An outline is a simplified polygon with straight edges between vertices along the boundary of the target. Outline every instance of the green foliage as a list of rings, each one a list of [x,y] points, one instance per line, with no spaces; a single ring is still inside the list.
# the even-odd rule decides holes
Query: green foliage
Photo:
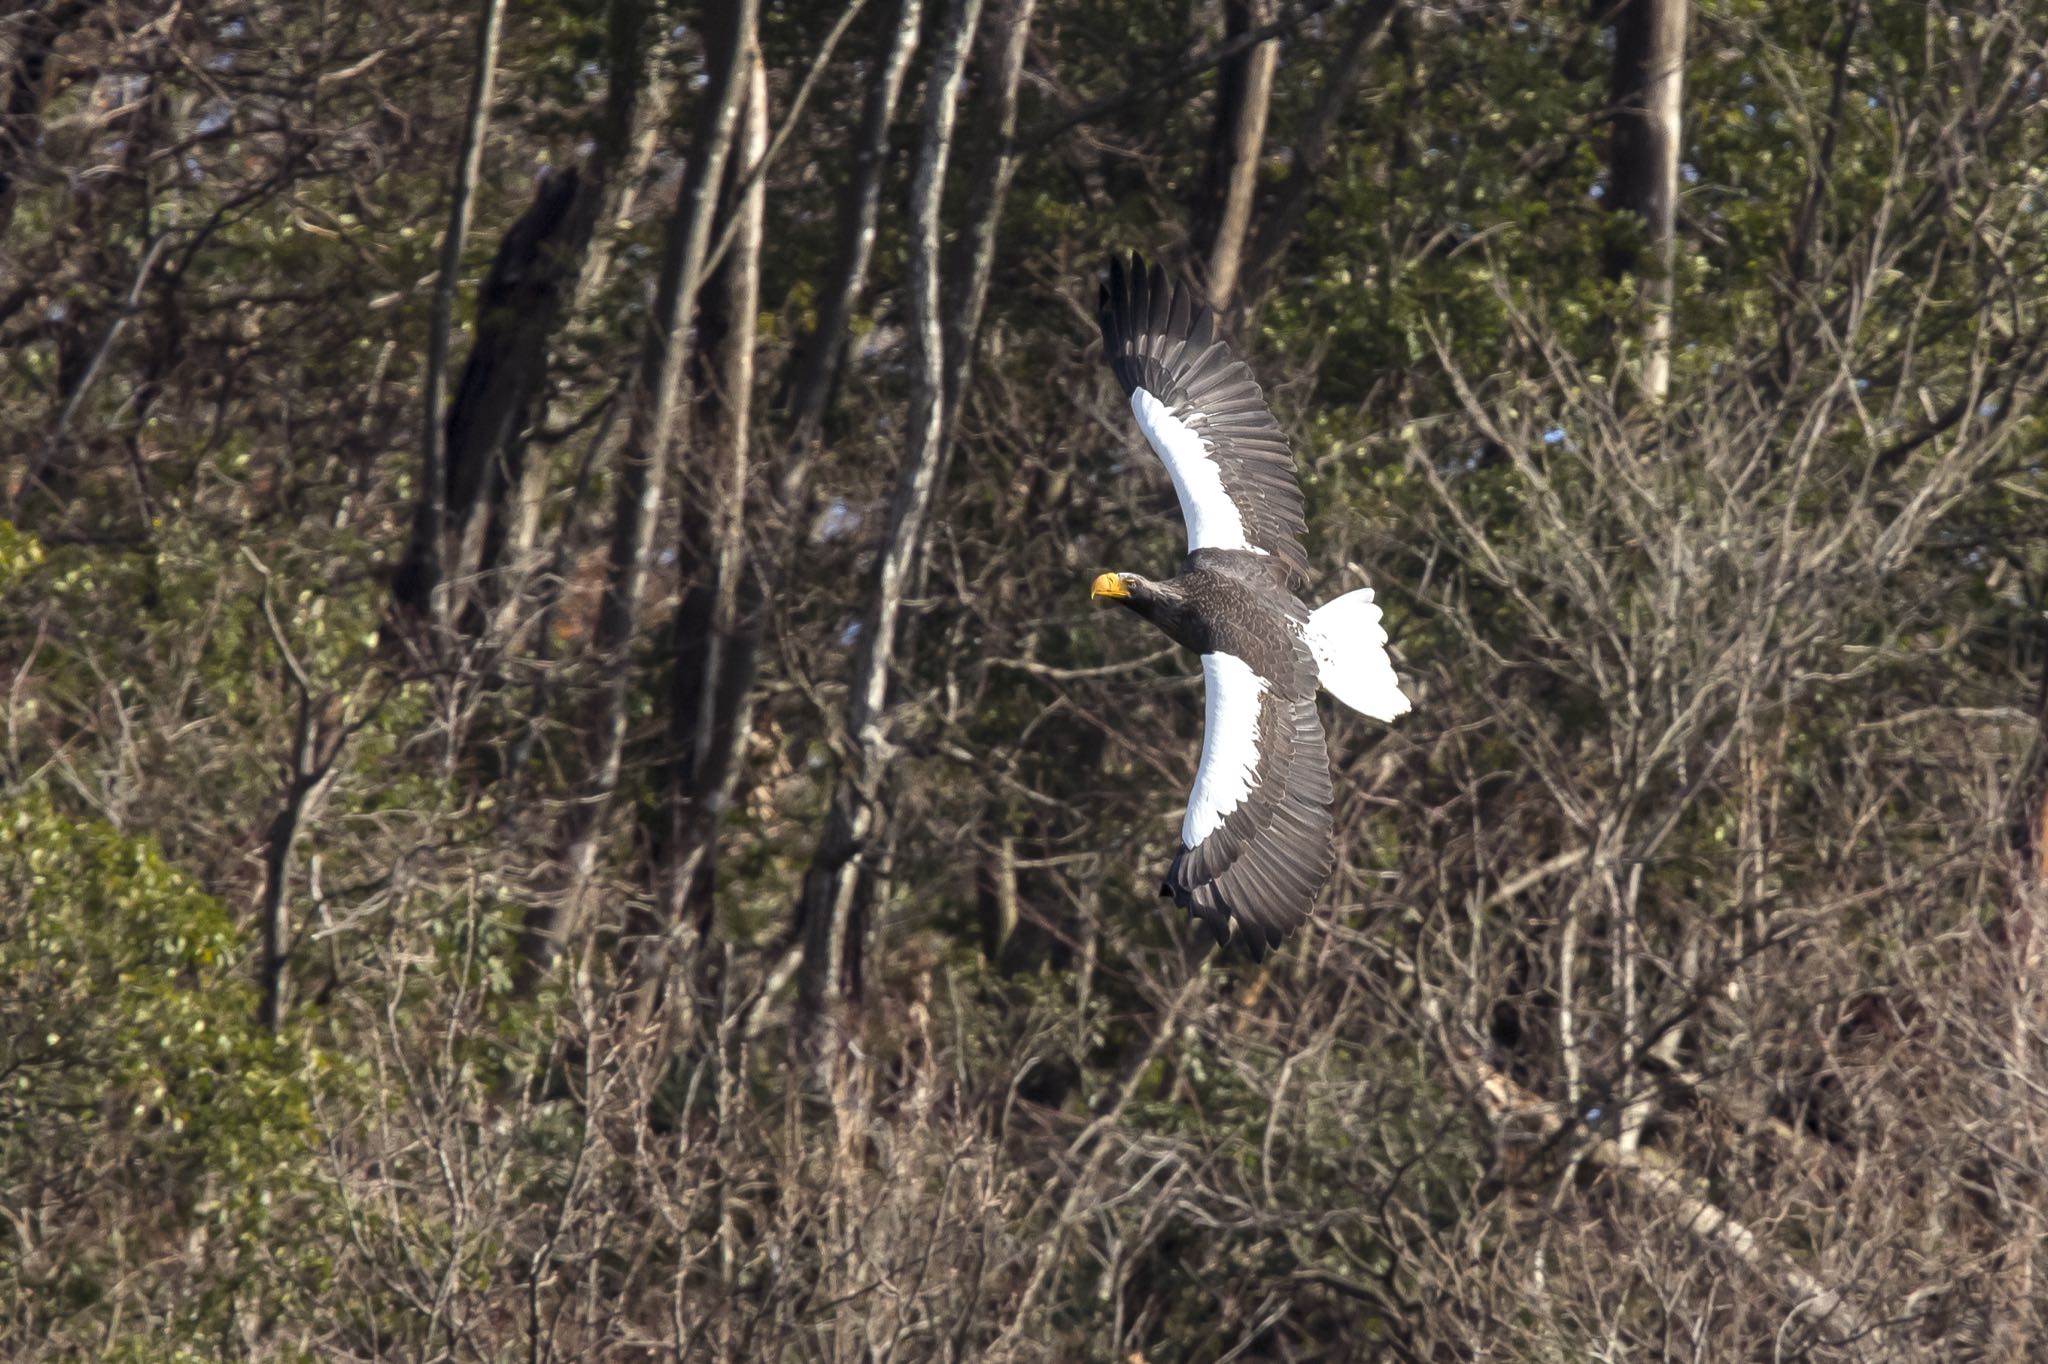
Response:
[[[25,577],[43,563],[45,558],[44,548],[33,534],[24,533],[8,522],[0,521],[0,590],[4,590]]]
[[[696,642],[670,612],[700,549],[675,534],[723,480],[722,275],[701,298],[640,630],[620,661],[591,648],[630,402],[705,80],[701,4],[646,5],[645,142],[613,170],[590,266],[522,413],[537,540],[500,580],[512,628],[438,638],[390,612],[388,585],[420,488],[422,357],[477,5],[371,1],[313,12],[268,3],[125,31],[133,5],[64,35],[0,232],[0,779],[0,1354],[27,1359],[829,1358],[1494,1359],[1853,1357],[1865,1333],[1811,1330],[1769,1259],[1916,1315],[1898,1353],[1997,1358],[2037,1221],[2042,1051],[2024,892],[2047,581],[2040,344],[2048,262],[2037,0],[1986,9],[1715,0],[1690,12],[1669,397],[1642,393],[1647,280],[1609,270],[1645,230],[1607,205],[1611,36],[1585,5],[1396,6],[1333,130],[1300,227],[1228,323],[1302,457],[1317,598],[1370,582],[1418,708],[1391,730],[1327,708],[1342,867],[1307,929],[1267,962],[1199,961],[1156,892],[1201,740],[1190,662],[1085,595],[1098,570],[1170,571],[1185,546],[1168,491],[1099,365],[1090,276],[1106,250],[1138,247],[1199,278],[1201,196],[1224,82],[1213,68],[1155,85],[1221,31],[1209,0],[1040,0],[994,277],[892,666],[886,765],[851,918],[863,969],[806,1046],[795,982],[812,924],[791,921],[848,744],[839,719],[904,445],[911,363],[907,198],[944,3],[933,0],[887,146],[872,264],[804,489],[785,503],[787,381],[833,288],[853,135],[898,4],[873,0],[814,71],[839,0],[764,5],[760,36],[774,134],[742,540],[768,588],[750,722],[712,860],[679,916],[662,865],[678,746],[674,665]],[[457,381],[483,275],[544,167],[583,165],[602,108],[609,4],[512,6],[458,293]],[[1270,225],[1359,3],[1321,7],[1282,40],[1253,223]],[[605,692],[625,688],[622,770],[595,833],[585,930],[537,981],[524,975],[522,924],[559,900]],[[1701,1248],[1700,1223],[1595,1154],[1620,1098],[1646,1106],[1639,1148],[1754,1236],[1758,1256]],[[288,809],[301,818],[275,883],[290,955],[278,1035],[254,1024],[270,841]],[[946,197],[951,305],[974,181],[999,149],[973,68]],[[1468,1083],[1480,1061],[1519,1108]]]
[[[111,1357],[160,1358],[163,1345],[214,1336],[239,1311],[277,1312],[320,1283],[331,1195],[322,1182],[311,1090],[333,1064],[321,1054],[260,1031],[245,965],[246,944],[220,903],[167,863],[151,839],[124,836],[100,821],[77,819],[47,797],[27,794],[0,805],[0,1100],[0,1197],[23,1219],[14,1253],[0,1259],[0,1291],[21,1340],[121,1340]],[[204,1292],[175,1293],[159,1267],[168,1260],[202,1276]],[[120,1235],[101,1238],[92,1227],[109,1216],[121,1220]]]

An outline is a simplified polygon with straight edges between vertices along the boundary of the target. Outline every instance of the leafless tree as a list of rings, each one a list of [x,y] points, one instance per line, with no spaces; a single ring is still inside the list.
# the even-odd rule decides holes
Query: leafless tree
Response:
[[[1192,210],[1196,251],[1203,261],[1206,293],[1212,306],[1227,312],[1235,295],[1252,221],[1252,208],[1269,115],[1279,43],[1271,39],[1232,56],[1220,68],[1215,119],[1202,186]],[[1270,16],[1259,0],[1224,0],[1225,42],[1241,39]]]
[[[412,539],[394,581],[394,595],[401,607],[429,616],[436,631],[445,624],[445,597],[441,590],[448,516],[448,469],[443,406],[459,268],[470,225],[472,205],[490,113],[504,14],[504,0],[485,0],[477,22],[477,57],[451,190],[448,217],[436,279],[427,350],[421,444],[420,484]]]
[[[864,871],[860,858],[876,837],[880,795],[890,749],[885,710],[894,643],[913,557],[918,554],[946,433],[944,333],[941,312],[941,207],[954,138],[959,94],[981,14],[981,0],[956,0],[948,10],[944,36],[928,79],[925,120],[912,190],[911,331],[917,358],[903,460],[884,535],[874,601],[860,621],[856,656],[842,731],[844,770],[838,781],[793,915],[804,945],[798,983],[809,1028],[844,1026],[836,1017],[842,999],[859,997],[864,926],[858,904]]]
[[[627,676],[625,651],[636,634],[662,490],[678,427],[690,407],[685,377],[686,339],[712,234],[721,174],[735,141],[746,96],[757,6],[746,0],[706,32],[714,66],[697,141],[669,220],[655,302],[628,398],[627,433],[620,460],[604,591],[593,643],[603,673],[592,718],[584,787],[562,825],[560,893],[533,905],[526,915],[523,951],[529,983],[545,971],[563,941],[574,936],[597,849],[603,814],[618,782],[625,741]]]
[[[1653,11],[1276,0],[1201,32],[1183,7],[1020,0],[789,0],[778,6],[506,8],[466,252],[435,278],[476,74],[477,1],[252,4],[37,6],[0,18],[0,83],[43,63],[0,151],[13,213],[0,244],[0,798],[0,1355],[30,1361],[208,1352],[253,1360],[1074,1360],[2028,1359],[2048,1336],[2040,1257],[2048,1084],[2042,924],[2048,769],[2041,389],[2048,376],[2040,0],[1907,12],[1846,0],[1685,11],[1682,138],[1683,215],[1624,205],[1614,154],[1653,99],[1617,92],[1612,28]],[[1211,173],[1215,206],[1247,186],[1234,333],[1300,458],[1319,599],[1370,582],[1417,709],[1391,728],[1326,709],[1340,866],[1303,931],[1260,963],[1204,954],[1155,894],[1202,742],[1192,661],[1087,603],[1092,575],[1181,557],[1174,495],[1100,363],[1092,276],[1109,245],[1213,260],[1179,225]],[[425,411],[443,409],[447,630],[433,652],[394,647],[389,572],[410,541]],[[1264,149],[1212,168],[1227,71],[1275,49]],[[422,408],[439,282],[477,302],[444,402]],[[1662,398],[1645,397],[1646,319],[1673,315]]]
[[[1647,251],[1623,245],[1610,252],[1609,270],[1616,275],[1643,274],[1642,295],[1649,310],[1643,333],[1642,387],[1652,400],[1661,401],[1669,390],[1673,289],[1688,0],[1624,0],[1615,8],[1608,197],[1615,210],[1636,216]]]

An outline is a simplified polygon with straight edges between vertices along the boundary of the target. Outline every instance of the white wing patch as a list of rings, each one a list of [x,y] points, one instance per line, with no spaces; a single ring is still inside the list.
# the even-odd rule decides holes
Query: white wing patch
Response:
[[[1268,552],[1248,543],[1241,514],[1224,489],[1220,469],[1200,436],[1143,387],[1132,390],[1131,405],[1141,430],[1166,467],[1178,497],[1188,533],[1190,551],[1207,548]]]
[[[1401,690],[1386,649],[1387,637],[1371,588],[1349,592],[1312,612],[1302,633],[1316,660],[1322,687],[1341,702],[1373,718],[1389,722],[1410,710],[1411,702]]]
[[[1197,847],[1246,799],[1255,781],[1259,757],[1259,719],[1262,697],[1269,685],[1242,660],[1228,653],[1209,653],[1202,656],[1205,685],[1205,723],[1202,753],[1180,834],[1184,847]]]

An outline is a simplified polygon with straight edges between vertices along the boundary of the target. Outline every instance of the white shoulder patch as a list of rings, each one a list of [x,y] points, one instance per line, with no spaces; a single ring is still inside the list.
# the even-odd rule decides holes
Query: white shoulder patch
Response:
[[[1220,470],[1201,437],[1145,388],[1136,388],[1131,395],[1131,406],[1141,429],[1167,469],[1177,495],[1188,534],[1190,551],[1206,548],[1265,551],[1247,542],[1241,513],[1223,488]]]
[[[1342,595],[1312,612],[1302,633],[1315,658],[1322,688],[1349,707],[1385,722],[1409,711],[1412,703],[1400,688],[1386,649],[1387,637],[1371,588]]]
[[[1262,698],[1269,685],[1241,659],[1228,653],[1209,653],[1202,656],[1205,686],[1205,723],[1201,757],[1180,834],[1183,845],[1192,849],[1205,840],[1246,798],[1256,780],[1259,757],[1259,718]]]

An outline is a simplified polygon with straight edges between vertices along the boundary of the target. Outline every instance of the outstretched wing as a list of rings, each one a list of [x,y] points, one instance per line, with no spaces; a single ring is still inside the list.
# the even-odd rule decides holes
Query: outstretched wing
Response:
[[[1205,726],[1202,754],[1182,829],[1181,845],[1161,889],[1212,931],[1219,943],[1239,938],[1255,961],[1304,920],[1335,865],[1331,834],[1332,786],[1324,737],[1315,702],[1315,662],[1299,638],[1287,631],[1279,667],[1266,649],[1265,672],[1286,674],[1270,678],[1241,656],[1221,651],[1204,654]]]
[[[1280,559],[1290,583],[1307,579],[1303,501],[1290,448],[1249,369],[1217,338],[1210,309],[1195,302],[1185,284],[1171,284],[1161,267],[1146,268],[1135,254],[1128,265],[1113,259],[1100,295],[1099,314],[1108,361],[1131,402],[1138,423],[1172,479],[1188,531],[1190,551],[1206,548],[1249,550]]]

